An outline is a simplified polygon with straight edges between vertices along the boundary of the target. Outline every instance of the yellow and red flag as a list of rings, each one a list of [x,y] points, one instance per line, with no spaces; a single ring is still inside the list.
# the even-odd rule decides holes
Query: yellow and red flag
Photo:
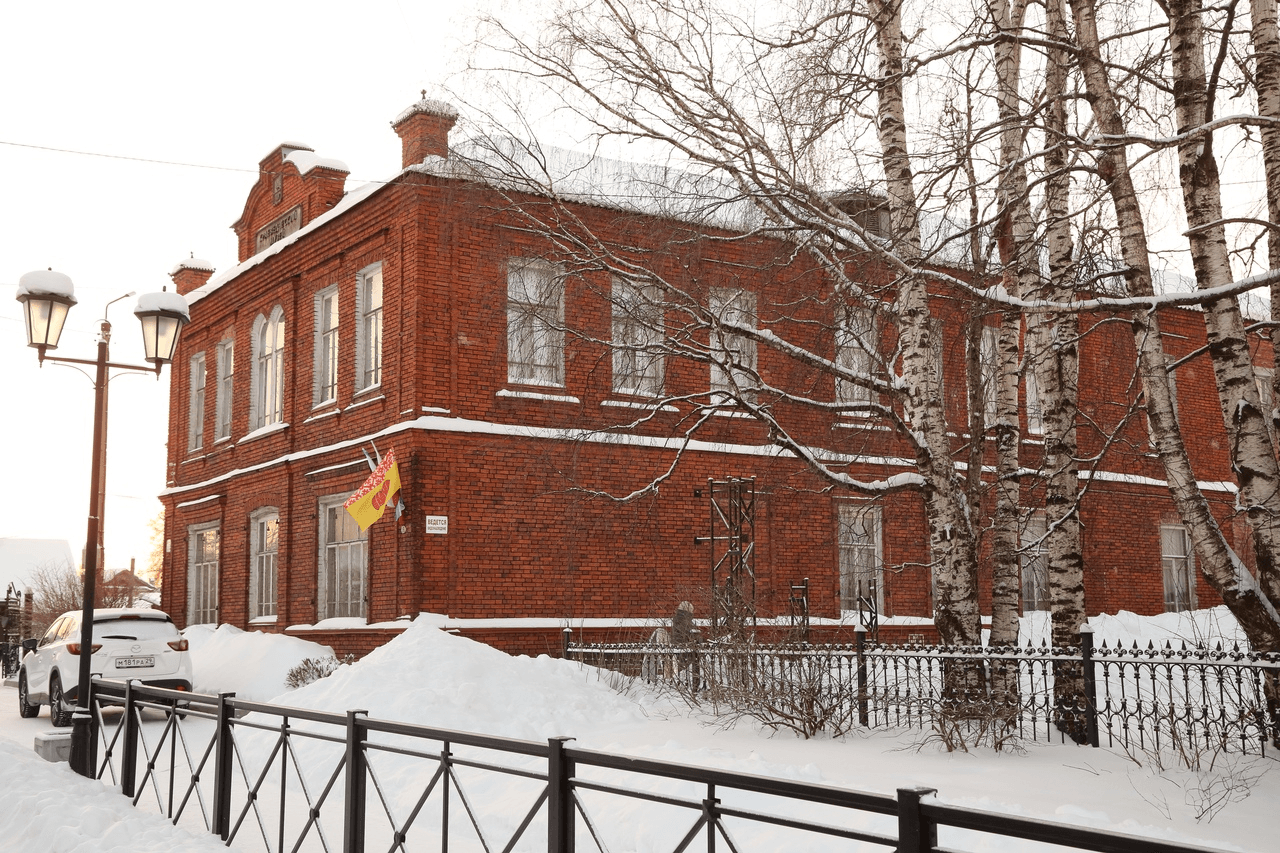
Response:
[[[387,506],[396,504],[401,487],[400,478],[393,451],[389,451],[362,485],[343,505],[363,531],[381,518]]]

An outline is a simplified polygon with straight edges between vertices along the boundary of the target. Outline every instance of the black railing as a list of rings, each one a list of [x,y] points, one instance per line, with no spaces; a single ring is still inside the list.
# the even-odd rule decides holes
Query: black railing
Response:
[[[1094,647],[1091,633],[1082,631],[1078,647],[942,647],[871,644],[860,635],[856,644],[719,645],[711,641],[687,646],[647,644],[564,644],[566,657],[666,685],[711,704],[750,713],[768,725],[810,735],[822,731],[837,735],[859,728],[936,728],[941,720],[986,718],[1001,723],[1005,732],[1033,740],[1073,737],[1084,742],[1133,750],[1159,749],[1171,745],[1183,750],[1264,751],[1280,741],[1280,713],[1265,684],[1280,682],[1280,654],[1204,646]],[[1055,696],[1055,674],[1066,666],[1083,672],[1082,689],[1071,701]],[[980,675],[967,684],[948,679],[959,670]]]
[[[154,808],[180,826],[200,827],[242,850],[417,851],[546,849],[550,853],[635,848],[637,826],[649,835],[645,846],[681,853],[696,843],[708,851],[772,851],[795,848],[797,839],[818,837],[824,849],[838,850],[841,841],[905,853],[940,853],[939,834],[949,850],[956,850],[957,830],[1039,841],[1076,849],[1112,853],[1207,853],[1205,848],[947,805],[931,799],[934,789],[898,789],[897,797],[574,748],[569,737],[530,742],[367,718],[362,711],[334,714],[239,700],[230,695],[198,695],[95,679],[92,693],[97,775],[117,785],[138,806]],[[490,788],[494,775],[519,780],[519,792],[509,783]]]

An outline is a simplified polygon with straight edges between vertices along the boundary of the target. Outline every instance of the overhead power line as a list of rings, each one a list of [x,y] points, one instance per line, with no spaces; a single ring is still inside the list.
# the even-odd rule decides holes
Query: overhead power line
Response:
[[[124,155],[111,154],[31,144],[0,140],[0,145],[61,153],[154,164],[235,172],[252,173],[256,174],[258,170],[239,167],[232,167],[163,160]]]

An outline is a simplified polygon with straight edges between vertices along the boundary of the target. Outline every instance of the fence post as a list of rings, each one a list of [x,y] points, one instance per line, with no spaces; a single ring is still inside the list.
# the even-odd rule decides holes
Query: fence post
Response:
[[[100,777],[100,770],[97,763],[98,753],[98,744],[100,739],[99,710],[94,706],[97,699],[98,692],[95,685],[95,680],[92,676],[89,682],[87,708],[90,716],[89,725],[88,765],[91,771],[90,778],[96,779]]]
[[[346,737],[346,776],[344,810],[344,853],[363,853],[365,837],[365,807],[367,775],[366,756],[364,746],[366,731],[361,722],[357,719],[358,715],[367,715],[367,710],[349,710],[347,714]]]
[[[1086,735],[1088,744],[1094,748],[1099,748],[1099,734],[1095,672],[1093,660],[1093,630],[1086,625],[1081,627],[1079,634],[1085,695]]]
[[[857,687],[857,701],[859,724],[864,728],[869,726],[869,717],[868,700],[866,684],[866,668],[865,649],[867,630],[864,625],[859,624],[855,627],[856,637],[856,647],[857,665],[856,669]]]
[[[122,745],[120,778],[123,795],[131,798],[135,796],[138,727],[135,717],[135,700],[133,692],[133,681],[128,679],[125,683],[124,701],[125,705],[121,731]]]
[[[923,797],[936,793],[936,789],[925,787],[897,788],[898,816],[898,843],[897,853],[932,853],[937,846],[937,826],[935,822],[924,817],[921,811],[921,801]]]
[[[571,660],[570,651],[570,647],[572,635],[572,630],[569,626],[562,629],[562,659]]]
[[[548,739],[548,762],[547,766],[548,784],[548,853],[572,853],[575,847],[574,796],[571,781],[574,771],[574,762],[564,754],[565,743],[574,738],[561,736]]]
[[[224,841],[228,840],[231,828],[231,796],[234,752],[231,720],[235,714],[228,700],[234,697],[235,693],[219,693],[218,700],[215,739],[213,817],[213,831]]]

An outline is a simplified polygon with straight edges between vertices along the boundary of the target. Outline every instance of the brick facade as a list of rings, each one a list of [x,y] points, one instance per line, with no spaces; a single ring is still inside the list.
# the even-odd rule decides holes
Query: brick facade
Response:
[[[565,621],[667,618],[679,601],[705,595],[709,570],[707,498],[694,495],[711,478],[756,477],[756,608],[762,616],[786,615],[791,584],[808,577],[812,616],[839,621],[838,505],[859,498],[830,494],[816,476],[772,448],[764,426],[742,418],[712,417],[658,493],[624,505],[597,494],[626,494],[667,470],[689,410],[657,411],[646,423],[618,431],[641,410],[611,390],[610,332],[609,278],[585,274],[568,279],[564,299],[565,325],[586,333],[565,340],[563,388],[510,385],[507,372],[507,281],[509,260],[547,256],[547,245],[523,230],[503,196],[492,188],[410,168],[427,156],[446,156],[454,117],[446,106],[423,101],[397,119],[406,168],[395,181],[343,194],[345,169],[302,146],[283,144],[266,157],[237,224],[241,264],[214,277],[200,261],[179,263],[172,277],[193,304],[171,384],[163,606],[183,625],[192,601],[191,535],[203,525],[218,525],[217,619],[272,630],[321,623],[322,500],[349,496],[369,474],[361,447],[396,451],[407,513],[397,522],[386,516],[369,530],[363,623],[326,622],[298,632],[361,654],[395,633],[397,626],[376,627],[425,610],[462,620],[462,630],[517,651],[555,650]],[[1083,505],[1088,612],[1163,610],[1160,524],[1177,520],[1140,414],[1128,421],[1099,466]],[[787,246],[743,241],[654,254],[664,273],[696,295],[722,285],[754,291],[761,318],[780,314],[777,333],[823,353],[834,346],[822,299],[796,305],[795,293],[829,288],[817,271],[789,257]],[[1080,452],[1089,458],[1131,410],[1138,393],[1131,334],[1125,324],[1083,319]],[[884,616],[926,623],[931,609],[924,513],[917,495],[888,496],[881,505]],[[809,444],[854,457],[850,472],[866,478],[898,473],[910,452],[895,436],[852,418],[825,418],[780,401],[778,414]],[[1200,478],[1210,482],[1231,480],[1210,366],[1203,357],[1177,371],[1180,412]],[[275,619],[251,620],[252,517],[265,507],[279,512]],[[357,374],[360,289],[369,270],[381,272],[381,383],[364,389]],[[609,238],[664,248],[680,224],[581,204],[576,212]],[[337,292],[337,391],[333,400],[316,405],[318,293]],[[960,301],[940,298],[950,422],[965,423]],[[831,399],[833,383],[761,347],[759,369],[777,383]],[[1197,312],[1173,310],[1162,319],[1173,356],[1203,346],[1205,330]],[[664,382],[670,395],[706,392],[707,365],[669,358]],[[218,438],[217,347],[234,344],[229,435]],[[260,365],[254,332],[273,314],[284,317],[283,357],[277,368]],[[272,369],[283,391],[279,422],[258,425],[250,401]],[[191,449],[191,356],[205,353],[202,446]],[[1230,536],[1232,493],[1211,487],[1207,493]],[[426,516],[448,517],[448,534],[427,533]],[[787,275],[751,274],[784,257]],[[1034,466],[1040,445],[1027,436],[1024,465]],[[1217,600],[1202,581],[1196,590],[1202,607]],[[904,635],[932,631],[927,626],[891,628]],[[881,275],[869,260],[864,275]]]

